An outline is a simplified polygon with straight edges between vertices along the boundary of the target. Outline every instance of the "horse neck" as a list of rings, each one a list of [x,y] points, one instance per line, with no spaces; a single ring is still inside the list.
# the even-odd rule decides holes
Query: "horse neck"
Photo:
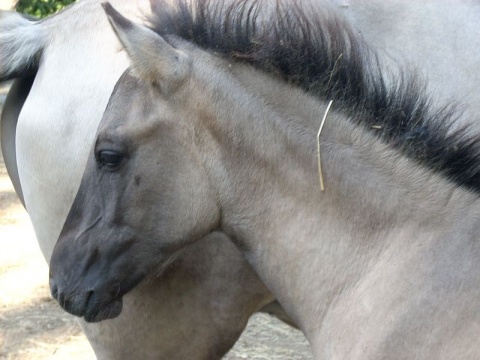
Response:
[[[326,191],[320,192],[316,152],[316,134],[327,104],[254,72],[237,77],[239,87],[248,91],[232,91],[221,95],[229,102],[214,109],[217,121],[207,126],[209,135],[217,145],[205,161],[221,200],[223,230],[235,240],[261,277],[313,342],[330,330],[326,324],[334,306],[368,276],[381,258],[396,256],[416,265],[403,270],[401,262],[392,262],[391,276],[415,275],[421,264],[417,249],[430,249],[441,240],[469,241],[476,229],[472,229],[479,207],[477,196],[454,186],[440,176],[416,165],[363,130],[355,126],[343,115],[333,110],[329,115],[321,139],[322,157]],[[383,299],[395,293],[387,279],[382,279],[376,293],[390,292]],[[232,72],[245,71],[240,67]],[[459,231],[467,236],[457,236]]]

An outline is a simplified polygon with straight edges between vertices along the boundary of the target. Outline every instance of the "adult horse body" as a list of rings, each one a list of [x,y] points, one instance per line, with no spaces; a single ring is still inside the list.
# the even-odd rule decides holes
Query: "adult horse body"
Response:
[[[478,337],[480,281],[479,202],[480,149],[464,130],[452,131],[458,109],[453,105],[434,111],[417,79],[406,76],[386,80],[376,57],[343,20],[327,12],[314,13],[279,0],[273,9],[260,9],[257,2],[240,1],[232,8],[202,0],[197,8],[178,1],[178,8],[157,9],[157,33],[128,21],[107,4],[106,9],[115,30],[131,58],[132,68],[120,79],[106,109],[80,188],[57,244],[50,263],[52,293],[68,312],[98,320],[117,316],[122,296],[176,251],[218,228],[232,237],[257,272],[308,337],[317,358],[368,358],[477,359],[480,355]],[[320,139],[326,192],[319,192],[315,135],[329,99],[336,99]]]
[[[478,84],[480,80],[480,58],[472,49],[480,47],[480,27],[478,21],[480,14],[480,5],[478,1],[462,0],[420,1],[410,0],[389,1],[375,0],[334,0],[340,10],[373,47],[384,50],[387,67],[391,68],[403,62],[406,67],[417,69],[428,81],[428,91],[435,96],[435,101],[448,102],[453,98],[460,103],[468,104],[463,115],[467,119],[477,116],[480,106]]]
[[[33,87],[29,78],[10,95],[2,115],[2,125],[12,129],[24,100],[18,100],[30,92],[18,120],[17,148],[18,166],[27,206],[43,253],[48,262],[55,242],[74,198],[94,135],[114,83],[127,65],[127,60],[110,30],[99,5],[100,1],[82,1],[60,14],[40,22],[28,21],[17,15],[2,13],[0,20],[0,79],[31,76],[38,70]],[[465,101],[471,106],[466,110],[478,108],[478,89],[472,87],[479,81],[471,81],[478,73],[469,70],[478,67],[478,54],[470,51],[478,41],[478,22],[467,21],[479,11],[475,2],[438,1],[424,6],[435,12],[436,16],[412,17],[421,5],[414,1],[403,0],[384,3],[357,1],[346,7],[343,0],[340,8],[373,44],[385,47],[395,60],[405,58],[440,81],[428,84],[434,92],[463,97],[459,89],[470,94]],[[123,315],[114,321],[93,325],[81,324],[99,357],[119,358],[133,353],[145,357],[162,354],[170,354],[176,349],[183,349],[186,353],[173,352],[179,357],[189,357],[187,350],[193,347],[195,356],[202,357],[202,350],[211,355],[205,347],[216,347],[197,334],[184,340],[171,327],[167,333],[164,328],[175,323],[175,295],[166,291],[170,284],[179,283],[170,271],[168,278],[163,279],[165,286],[150,284],[132,292],[126,297]],[[236,305],[234,300],[230,307],[225,305],[220,313],[224,319],[217,322],[218,332],[225,334],[220,323],[244,323],[246,318],[253,310],[252,306]],[[4,127],[2,131],[2,145],[7,165],[15,178],[15,152],[12,131]],[[224,244],[233,278],[245,277],[254,281],[249,271],[235,257],[235,250]],[[130,16],[149,12],[149,5],[141,1],[114,1],[114,5]],[[197,312],[213,319],[220,314],[215,306],[205,311],[205,300]],[[259,291],[265,295],[264,289],[253,286],[252,294],[245,294],[238,288],[230,294],[232,301],[240,293],[248,298]],[[184,316],[183,331],[194,329],[193,323],[202,323],[202,318],[189,320]],[[182,272],[177,269],[180,279],[193,286],[191,272]],[[205,244],[205,256],[218,247],[224,241],[217,239],[209,246]],[[217,276],[223,265],[219,262],[205,272]],[[212,295],[202,295],[214,300],[229,287],[225,287]],[[426,57],[424,43],[436,45]],[[236,313],[240,317],[226,322],[226,317]],[[431,66],[438,61],[456,66]],[[182,299],[192,295],[184,286]],[[233,283],[227,275],[223,284]],[[205,337],[211,340],[206,329],[202,326]],[[195,287],[200,297],[202,284]],[[240,303],[247,304],[249,300],[239,298]],[[380,18],[396,21],[376,21]],[[242,324],[234,333],[241,331]],[[446,85],[442,79],[449,79]],[[190,308],[189,314],[196,313]],[[442,46],[438,47],[440,37]]]

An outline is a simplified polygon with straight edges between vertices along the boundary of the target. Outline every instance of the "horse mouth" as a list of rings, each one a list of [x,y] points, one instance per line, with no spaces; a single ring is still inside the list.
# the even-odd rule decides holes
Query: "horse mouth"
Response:
[[[112,319],[119,316],[122,311],[123,307],[123,302],[122,298],[118,298],[100,307],[96,306],[91,306],[87,308],[83,316],[83,317],[86,322],[93,323],[98,322],[109,319]]]

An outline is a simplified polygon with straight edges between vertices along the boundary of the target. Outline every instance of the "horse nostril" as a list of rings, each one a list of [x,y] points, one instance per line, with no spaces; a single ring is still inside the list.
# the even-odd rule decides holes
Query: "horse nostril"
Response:
[[[85,308],[88,309],[89,306],[91,301],[92,301],[92,298],[94,294],[94,290],[91,290],[87,291],[87,292],[85,304]]]

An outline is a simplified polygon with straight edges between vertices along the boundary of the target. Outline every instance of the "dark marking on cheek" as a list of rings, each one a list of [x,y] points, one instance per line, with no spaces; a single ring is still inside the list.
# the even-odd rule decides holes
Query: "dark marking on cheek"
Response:
[[[141,181],[141,177],[138,175],[137,174],[134,178],[134,179],[136,186],[139,186]]]

